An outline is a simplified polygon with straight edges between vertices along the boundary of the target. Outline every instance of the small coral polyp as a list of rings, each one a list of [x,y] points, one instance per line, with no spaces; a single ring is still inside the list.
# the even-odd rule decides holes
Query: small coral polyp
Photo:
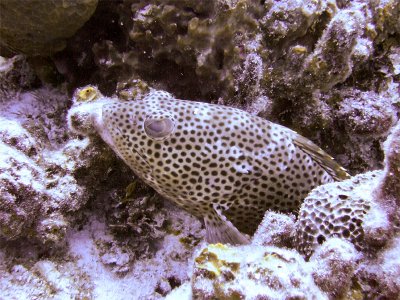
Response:
[[[93,101],[100,97],[101,95],[97,87],[88,85],[84,88],[76,90],[74,98],[75,98],[77,102],[88,102]]]

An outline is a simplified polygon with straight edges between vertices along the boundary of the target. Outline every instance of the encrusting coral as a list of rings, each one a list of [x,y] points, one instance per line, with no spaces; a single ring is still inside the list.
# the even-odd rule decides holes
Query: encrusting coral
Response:
[[[342,298],[351,299],[360,299],[360,291],[354,288],[352,281],[356,271],[357,266],[361,256],[350,242],[337,238],[329,238],[322,246],[318,247],[310,259],[311,270],[312,276],[316,284],[320,289],[328,294],[330,299],[338,299]]]
[[[312,278],[310,270],[304,260],[297,252],[275,247],[250,246],[232,247],[216,243],[205,248],[196,256],[192,279],[193,298],[198,299],[258,299],[262,298],[275,299],[304,299],[308,298],[323,299],[328,299],[327,295],[316,286]]]

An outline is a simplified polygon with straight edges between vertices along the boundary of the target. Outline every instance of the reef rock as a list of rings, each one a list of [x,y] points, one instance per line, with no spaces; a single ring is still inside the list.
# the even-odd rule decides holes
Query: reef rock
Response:
[[[1,102],[0,125],[1,152],[0,161],[1,176],[0,183],[0,209],[1,229],[0,236],[8,240],[26,237],[39,240],[44,243],[63,240],[68,222],[64,215],[77,210],[86,202],[85,189],[78,185],[74,177],[69,173],[75,164],[71,157],[65,156],[65,151],[71,147],[71,143],[67,144],[65,149],[48,149],[57,146],[65,139],[65,135],[60,133],[66,130],[62,126],[59,117],[65,115],[61,112],[64,106],[65,98],[57,92],[45,89],[41,89],[31,93],[14,94],[13,100]],[[77,143],[78,148],[84,145]],[[44,109],[48,114],[43,114]]]
[[[293,246],[293,241],[295,234],[295,215],[288,215],[271,211],[267,211],[265,214],[263,219],[253,237],[252,244],[255,245],[266,246],[289,247],[289,248]]]
[[[23,2],[16,0],[6,0],[1,2],[0,7],[0,55],[5,56],[9,56],[12,54],[21,53],[29,55],[51,55],[61,50],[65,47],[66,43],[65,39],[71,37],[89,18],[94,13],[98,0],[61,1],[35,1]]]
[[[330,299],[338,299],[345,296],[348,298],[352,299],[351,293],[353,293],[352,288],[353,283],[352,282],[358,263],[361,256],[350,242],[337,238],[329,238],[322,246],[318,247],[310,259],[313,278],[316,284],[320,289],[328,294]]]
[[[297,252],[276,247],[249,246],[235,247],[226,246],[221,244],[214,244],[205,248],[196,256],[192,279],[192,287],[193,297],[197,299],[258,299],[262,298],[273,299],[307,299],[311,298],[320,299],[328,299],[327,295],[318,288],[314,282],[309,268],[304,260]]]
[[[363,293],[364,297],[368,299],[384,298],[389,299],[398,299],[400,292],[400,262],[399,258],[400,246],[400,238],[398,237],[390,242],[382,251],[378,252],[376,257],[370,260],[366,260],[361,264],[358,267],[356,271],[356,277]]]

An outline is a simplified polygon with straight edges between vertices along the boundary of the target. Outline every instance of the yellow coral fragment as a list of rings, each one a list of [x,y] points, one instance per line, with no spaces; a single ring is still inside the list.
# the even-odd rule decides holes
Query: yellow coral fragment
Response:
[[[100,93],[96,87],[92,86],[88,86],[78,90],[76,95],[77,97],[77,101],[88,102],[92,101],[99,97]]]

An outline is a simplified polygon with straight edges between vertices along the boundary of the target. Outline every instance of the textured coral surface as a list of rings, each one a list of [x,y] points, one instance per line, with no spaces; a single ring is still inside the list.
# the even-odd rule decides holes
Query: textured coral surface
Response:
[[[400,191],[399,120],[400,110],[400,0],[264,0],[198,0],[38,1],[1,0],[0,5],[0,54],[9,58],[0,57],[0,299],[192,299],[241,298],[254,299],[258,297],[308,299],[311,293],[319,299],[397,299],[400,293],[399,268]],[[150,88],[167,91],[180,98],[234,106],[296,130],[326,150],[354,176],[347,180],[318,187],[307,196],[303,205],[288,215],[268,211],[249,246],[205,245],[203,226],[197,219],[163,199],[141,181],[97,135],[85,137],[69,131],[66,117],[75,89],[89,84],[95,86],[105,95],[127,101],[143,98]]]

